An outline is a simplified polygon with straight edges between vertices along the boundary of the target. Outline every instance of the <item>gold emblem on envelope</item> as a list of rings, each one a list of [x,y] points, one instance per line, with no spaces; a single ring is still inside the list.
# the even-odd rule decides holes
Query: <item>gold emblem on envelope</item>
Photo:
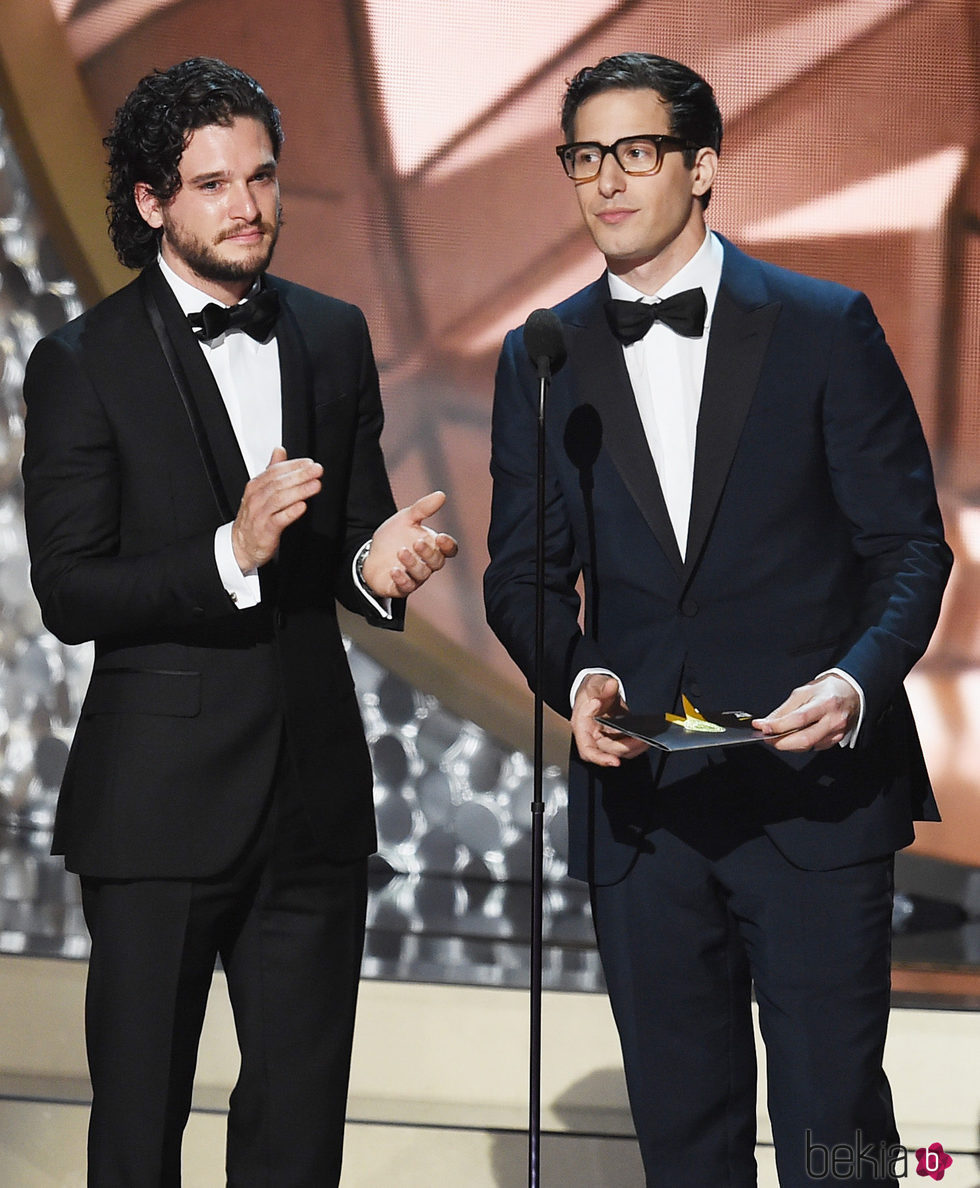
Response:
[[[693,706],[686,696],[682,694],[682,704],[684,711],[684,716],[668,713],[664,715],[668,722],[680,725],[685,731],[707,733],[725,733],[725,727],[709,721]]]

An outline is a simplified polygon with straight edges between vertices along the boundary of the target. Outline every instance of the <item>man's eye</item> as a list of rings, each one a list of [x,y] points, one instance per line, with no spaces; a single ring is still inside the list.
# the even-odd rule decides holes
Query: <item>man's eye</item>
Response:
[[[623,146],[622,151],[624,158],[634,163],[642,163],[654,159],[656,155],[656,151],[653,146],[645,142],[634,142]]]
[[[598,150],[592,147],[578,149],[574,155],[574,162],[578,165],[592,165],[596,163],[600,155]]]

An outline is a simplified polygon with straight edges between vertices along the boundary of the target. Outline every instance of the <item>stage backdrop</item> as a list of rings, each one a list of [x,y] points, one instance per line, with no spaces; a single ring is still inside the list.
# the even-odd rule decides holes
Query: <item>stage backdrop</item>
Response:
[[[553,154],[564,79],[607,54],[638,47],[682,59],[713,81],[727,122],[721,170],[709,213],[712,226],[762,258],[866,290],[911,385],[933,450],[956,567],[937,638],[908,683],[947,823],[920,830],[919,851],[980,865],[980,200],[979,25],[971,0],[686,0],[453,0],[290,0],[49,0],[93,114],[101,129],[140,75],[196,53],[220,56],[255,74],[281,108],[287,135],[281,171],[286,222],[275,271],[362,305],[374,336],[387,407],[386,452],[400,503],[438,485],[451,497],[440,524],[460,538],[462,552],[449,573],[413,599],[413,614],[432,626],[424,668],[445,704],[473,706],[488,689],[523,712],[529,701],[514,668],[484,626],[480,589],[489,503],[488,440],[493,367],[502,335],[536,307],[553,303],[597,276],[602,263],[581,229],[573,193]],[[64,97],[50,87],[41,100],[56,112]]]

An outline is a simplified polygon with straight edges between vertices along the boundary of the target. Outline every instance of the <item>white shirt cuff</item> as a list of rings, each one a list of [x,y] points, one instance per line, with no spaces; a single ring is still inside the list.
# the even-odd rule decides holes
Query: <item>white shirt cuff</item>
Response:
[[[366,599],[382,618],[390,620],[392,616],[391,609],[391,599],[387,597],[379,599],[374,596],[362,579],[359,572],[359,568],[370,549],[371,541],[367,540],[360,548],[354,558],[352,566],[352,573],[354,584]]]
[[[609,670],[598,668],[596,669],[585,669],[580,671],[576,676],[572,684],[570,692],[570,704],[574,706],[575,699],[580,686],[587,676],[595,673],[613,677],[619,685],[620,698],[625,706],[626,700],[625,689],[619,677],[614,673]]]
[[[823,676],[832,674],[838,676],[851,686],[859,696],[859,712],[857,721],[851,729],[841,740],[838,745],[843,748],[854,748],[862,725],[865,713],[865,696],[863,690],[857,681],[847,672],[835,667],[827,670],[819,675]]]
[[[214,545],[214,553],[217,570],[223,585],[232,601],[238,609],[245,609],[257,605],[261,602],[261,589],[257,570],[253,569],[243,574],[235,558],[232,542],[232,522],[219,527],[215,532]]]

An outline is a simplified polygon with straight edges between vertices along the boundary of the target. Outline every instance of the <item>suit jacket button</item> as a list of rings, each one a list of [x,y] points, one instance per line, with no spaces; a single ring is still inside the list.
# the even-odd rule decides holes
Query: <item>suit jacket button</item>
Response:
[[[683,600],[680,608],[683,615],[687,617],[693,617],[697,615],[699,611],[699,605],[693,598],[687,598]]]
[[[192,608],[192,613],[195,618],[201,618],[205,616],[205,611],[203,607],[196,606]]]

